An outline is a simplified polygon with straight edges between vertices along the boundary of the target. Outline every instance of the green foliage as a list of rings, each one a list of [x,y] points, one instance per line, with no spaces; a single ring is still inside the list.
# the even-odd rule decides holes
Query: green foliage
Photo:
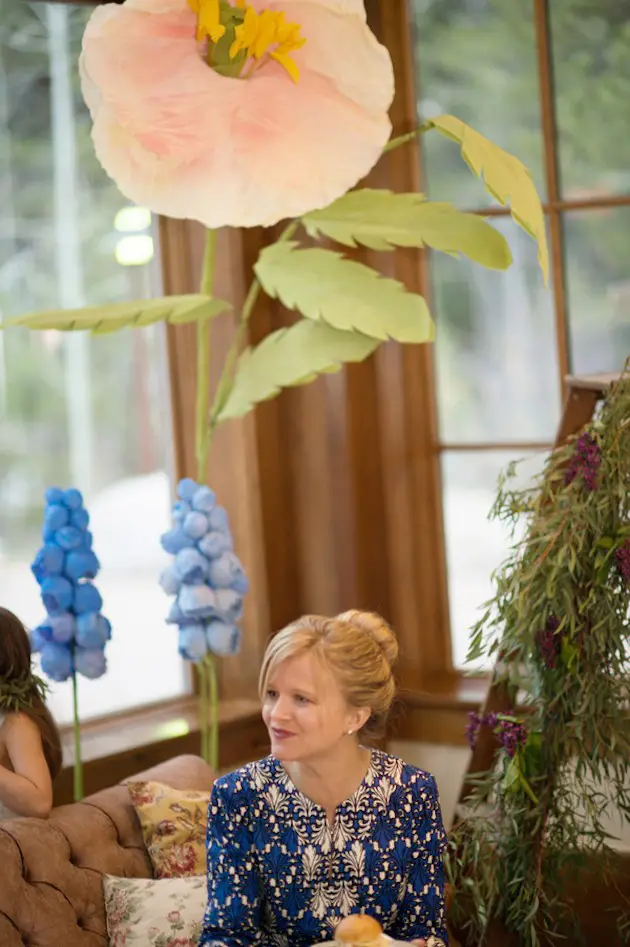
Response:
[[[267,294],[278,299],[288,308],[297,310],[310,319],[323,321],[335,328],[347,331],[356,331],[379,340],[392,339],[402,342],[422,343],[433,340],[434,327],[424,298],[419,295],[407,292],[401,282],[385,278],[369,267],[345,258],[339,253],[321,249],[299,249],[295,242],[279,242],[264,249],[254,267],[256,275]]]
[[[349,247],[361,245],[377,251],[389,251],[397,247],[431,248],[457,256],[461,254],[482,265],[492,269],[507,269],[513,260],[506,239],[479,215],[462,212],[449,203],[428,202],[421,194],[398,194],[390,191],[365,188],[349,192],[326,208],[308,213],[301,220],[308,234],[314,237],[326,236]]]
[[[489,922],[496,919],[518,935],[521,945],[536,947],[542,934],[576,934],[575,912],[567,897],[567,880],[575,881],[594,855],[605,874],[613,861],[605,819],[613,799],[625,819],[630,819],[630,717],[627,710],[630,681],[628,610],[630,606],[630,424],[630,377],[622,377],[585,433],[554,450],[534,487],[511,489],[513,467],[501,480],[493,516],[515,525],[525,519],[526,530],[494,577],[495,594],[472,634],[470,657],[488,656],[497,660],[497,681],[505,685],[513,702],[525,702],[528,742],[508,763],[503,749],[497,748],[492,768],[478,775],[463,816],[452,834],[449,870],[457,891],[453,916],[467,927],[475,944],[483,944]],[[488,858],[492,871],[479,866]]]
[[[42,678],[31,672],[20,678],[11,680],[5,679],[0,680],[0,713],[18,713],[30,708],[36,698],[45,700],[48,690],[48,686]]]
[[[89,307],[74,310],[62,309],[23,314],[0,323],[0,330],[15,326],[25,326],[31,329],[73,331],[90,330],[95,334],[105,334],[129,327],[143,327],[162,321],[174,324],[180,324],[212,318],[230,309],[229,303],[199,294],[186,295],[129,301]]]
[[[240,357],[234,383],[226,402],[218,417],[217,422],[245,415],[258,403],[274,397],[282,388],[307,384],[320,374],[335,372],[345,363],[363,361],[379,346],[379,341],[356,332],[343,332],[324,323],[303,319],[291,327],[278,330],[270,334],[255,348],[246,349]]]
[[[428,121],[429,125],[444,135],[460,144],[462,156],[474,173],[483,180],[487,191],[503,205],[510,204],[512,216],[519,225],[537,241],[539,262],[546,282],[549,274],[549,259],[544,216],[539,197],[529,171],[521,161],[490,141],[461,120],[451,115],[443,115]]]

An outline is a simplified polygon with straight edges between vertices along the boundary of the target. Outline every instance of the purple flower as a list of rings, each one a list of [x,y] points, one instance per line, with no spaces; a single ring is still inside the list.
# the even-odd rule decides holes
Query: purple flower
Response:
[[[565,471],[565,485],[569,485],[581,474],[584,486],[590,491],[594,491],[598,489],[597,477],[601,461],[601,450],[595,438],[590,434],[585,432],[577,439],[572,457]]]
[[[504,719],[499,719],[495,731],[502,747],[510,758],[514,757],[518,748],[525,745],[527,738],[527,730],[525,726],[521,721],[517,721]]]
[[[626,540],[626,542],[616,550],[615,556],[618,572],[626,583],[630,584],[630,540]]]
[[[525,745],[527,738],[527,731],[525,726],[522,722],[504,718],[513,717],[513,713],[502,715],[492,712],[482,715],[472,711],[468,716],[468,723],[466,729],[466,736],[471,750],[475,747],[481,727],[487,727],[493,731],[497,737],[500,744],[509,757],[513,757],[519,747]]]
[[[537,636],[537,643],[538,649],[545,665],[549,669],[555,669],[562,650],[562,636],[558,634],[559,621],[554,615],[550,615],[547,620],[546,627],[539,632]]]
[[[482,723],[482,718],[477,712],[469,712],[468,717],[468,723],[465,732],[467,741],[471,749],[474,749]]]

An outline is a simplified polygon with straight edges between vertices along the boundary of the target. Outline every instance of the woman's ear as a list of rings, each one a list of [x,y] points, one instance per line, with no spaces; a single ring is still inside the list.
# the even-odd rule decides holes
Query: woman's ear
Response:
[[[371,714],[371,708],[352,708],[348,717],[348,730],[354,733],[360,731],[370,718]]]

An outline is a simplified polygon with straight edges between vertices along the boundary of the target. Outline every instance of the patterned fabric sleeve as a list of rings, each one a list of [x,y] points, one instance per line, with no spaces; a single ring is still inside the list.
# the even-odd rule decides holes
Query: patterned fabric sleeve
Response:
[[[198,947],[251,947],[262,941],[261,922],[261,882],[252,853],[252,837],[248,814],[251,803],[251,790],[233,775],[215,781],[209,804],[207,837],[208,901]]]
[[[445,916],[443,855],[447,845],[447,837],[443,825],[436,784],[433,776],[419,773],[417,779],[408,786],[412,797],[412,809],[409,835],[412,849],[412,859],[407,881],[407,888],[393,928],[389,933],[396,939],[406,941],[424,938],[434,947],[448,944]]]

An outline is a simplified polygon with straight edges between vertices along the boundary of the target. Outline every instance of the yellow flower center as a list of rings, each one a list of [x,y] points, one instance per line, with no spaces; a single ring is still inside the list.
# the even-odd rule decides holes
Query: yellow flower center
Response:
[[[267,58],[278,62],[296,83],[299,79],[299,69],[291,54],[303,46],[306,40],[300,36],[300,24],[286,22],[285,13],[264,10],[259,14],[243,0],[235,0],[235,7],[226,0],[188,0],[189,5],[197,17],[196,37],[198,42],[208,39],[213,46],[208,53],[208,62],[224,75],[250,77]]]
[[[213,43],[217,43],[226,32],[225,26],[221,24],[220,9],[220,0],[188,0],[188,4],[197,16],[197,21],[196,36],[197,42],[202,42],[207,36]]]

